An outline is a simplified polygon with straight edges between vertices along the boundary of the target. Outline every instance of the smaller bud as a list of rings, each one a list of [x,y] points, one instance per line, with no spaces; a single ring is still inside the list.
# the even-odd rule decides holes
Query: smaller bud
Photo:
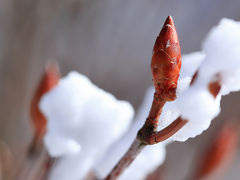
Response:
[[[168,16],[160,33],[156,40],[153,50],[153,54],[152,58],[151,67],[153,78],[153,80],[156,92],[160,97],[167,101],[172,101],[176,99],[176,95],[177,83],[181,66],[181,53],[180,46],[177,34],[172,17]]]
[[[217,135],[215,139],[212,143],[209,148],[206,152],[203,158],[200,159],[201,161],[200,165],[197,171],[196,175],[194,179],[201,179],[207,177],[208,177],[218,170],[224,170],[223,167],[226,169],[232,159],[232,157],[235,153],[237,146],[238,133],[238,129],[232,124],[230,123],[226,123]]]
[[[31,119],[33,123],[35,133],[33,142],[32,146],[36,146],[33,144],[38,144],[42,139],[43,135],[44,136],[46,129],[46,119],[39,109],[38,105],[42,96],[53,88],[58,84],[60,78],[60,74],[59,69],[57,63],[53,62],[49,62],[46,66],[45,71],[40,82],[32,99],[30,110]],[[30,148],[34,148],[36,147],[32,147]]]

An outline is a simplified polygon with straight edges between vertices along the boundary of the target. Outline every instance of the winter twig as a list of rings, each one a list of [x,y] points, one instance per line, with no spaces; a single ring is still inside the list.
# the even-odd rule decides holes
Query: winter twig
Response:
[[[173,135],[187,123],[187,120],[182,119],[181,117],[177,119],[168,126],[160,131],[156,131],[159,123],[159,118],[163,107],[166,102],[176,100],[176,95],[177,83],[181,66],[181,52],[179,43],[175,27],[173,21],[173,19],[169,16],[166,20],[162,29],[156,41],[153,49],[153,53],[151,67],[153,78],[153,82],[155,87],[155,91],[152,105],[148,116],[143,127],[139,130],[136,138],[129,149],[126,153],[113,169],[110,173],[104,180],[114,180],[118,178],[121,174],[131,163],[133,161],[146,145],[150,145],[158,143],[163,141],[167,139]]]

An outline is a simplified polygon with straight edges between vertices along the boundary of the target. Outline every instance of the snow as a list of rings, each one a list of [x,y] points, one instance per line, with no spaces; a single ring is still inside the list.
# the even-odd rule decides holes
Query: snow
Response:
[[[194,137],[200,134],[209,127],[210,123],[215,117],[219,115],[220,111],[220,103],[222,95],[228,94],[231,92],[240,90],[240,83],[239,79],[240,75],[240,43],[239,45],[240,37],[240,23],[229,19],[224,19],[220,21],[218,26],[213,28],[210,32],[203,44],[203,48],[202,52],[206,54],[205,59],[202,63],[199,68],[199,72],[196,81],[187,90],[180,95],[177,102],[180,109],[182,118],[189,120],[189,123],[181,130],[177,134],[179,137],[174,140],[185,141],[190,137]],[[222,87],[217,97],[215,99],[210,93],[208,87],[211,82],[215,81],[218,76],[220,77],[220,83]]]
[[[59,162],[53,170],[50,177],[51,180],[78,180],[84,177],[91,169],[97,160],[106,150],[116,140],[126,131],[130,124],[133,117],[134,111],[131,105],[125,101],[119,101],[112,95],[96,87],[87,77],[76,72],[70,72],[67,76],[61,79],[58,86],[44,96],[41,100],[40,105],[40,109],[48,119],[47,130],[44,141],[50,155],[54,157],[59,157]]]
[[[220,21],[219,25],[211,30],[206,40],[203,45],[203,50],[207,55],[206,64],[203,64],[201,71],[201,76],[204,78],[208,78],[213,76],[218,73],[220,73],[222,78],[222,82],[223,86],[222,87],[221,94],[226,95],[233,91],[238,91],[240,88],[240,81],[238,80],[240,76],[240,43],[239,45],[240,37],[240,23],[230,19],[225,18]]]

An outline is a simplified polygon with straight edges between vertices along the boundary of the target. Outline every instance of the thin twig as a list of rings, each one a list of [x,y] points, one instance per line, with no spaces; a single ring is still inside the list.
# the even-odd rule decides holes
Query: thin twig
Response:
[[[134,141],[128,150],[123,157],[114,168],[111,173],[107,176],[105,180],[112,180],[117,178],[132,162],[142,150],[146,145],[147,144],[143,144],[140,140],[136,139]]]
[[[140,153],[143,149],[145,147],[150,144],[143,143],[143,141],[138,138],[136,138],[128,150],[117,164],[110,173],[105,179],[106,180],[113,180],[117,179],[117,177],[121,175],[123,171],[129,167],[129,166],[135,159]],[[173,135],[187,123],[187,120],[184,120],[180,118],[178,118],[172,123],[168,126],[162,130],[156,133],[156,134],[158,138],[158,142],[161,142],[167,139]],[[155,137],[155,134],[152,135]]]

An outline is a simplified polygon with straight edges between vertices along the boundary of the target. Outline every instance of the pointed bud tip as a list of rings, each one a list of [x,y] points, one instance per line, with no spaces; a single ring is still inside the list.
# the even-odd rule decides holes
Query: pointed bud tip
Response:
[[[168,24],[172,26],[174,26],[174,22],[172,17],[170,16],[169,15],[165,21],[164,26],[168,25]]]
[[[45,66],[45,71],[44,76],[46,77],[43,77],[45,80],[46,85],[50,87],[47,89],[50,89],[57,84],[59,80],[61,75],[60,74],[59,66],[57,62],[58,61],[55,61],[51,60],[47,62]]]
[[[55,73],[59,73],[60,74],[59,66],[57,61],[53,60],[50,60],[46,63],[45,68],[45,72],[54,71]]]

